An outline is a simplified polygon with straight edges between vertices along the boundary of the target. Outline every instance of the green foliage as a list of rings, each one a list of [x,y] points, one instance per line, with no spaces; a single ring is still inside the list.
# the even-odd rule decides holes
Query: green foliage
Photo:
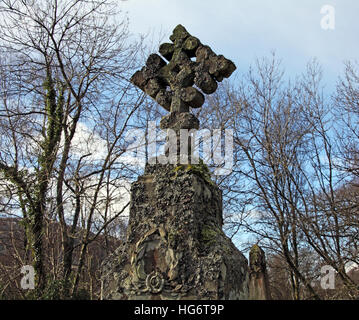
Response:
[[[89,293],[86,289],[82,288],[78,289],[76,293],[72,297],[69,293],[71,283],[66,281],[62,279],[48,279],[45,287],[42,293],[40,293],[35,290],[29,291],[26,296],[26,300],[90,300],[91,298]]]
[[[176,178],[182,173],[191,173],[195,174],[200,177],[206,182],[211,185],[215,184],[214,183],[211,179],[211,174],[207,166],[202,159],[200,159],[198,164],[179,165],[173,170],[175,174],[175,178]]]
[[[51,70],[47,70],[47,77],[44,83],[44,89],[46,93],[45,100],[45,108],[47,116],[46,135],[45,140],[42,145],[43,151],[39,158],[39,162],[40,168],[49,169],[54,159],[56,147],[59,142],[61,138],[61,133],[63,117],[64,99],[64,94],[65,86],[62,84],[59,85],[58,94],[56,88],[51,75]]]

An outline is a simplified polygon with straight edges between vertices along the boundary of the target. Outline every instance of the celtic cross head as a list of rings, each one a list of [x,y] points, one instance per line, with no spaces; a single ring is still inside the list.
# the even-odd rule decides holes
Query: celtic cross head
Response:
[[[155,54],[151,54],[146,62],[146,66],[132,76],[131,82],[138,87],[152,98],[164,108],[172,113],[180,113],[189,112],[190,108],[200,108],[204,103],[205,99],[204,94],[212,94],[217,90],[218,86],[217,82],[221,82],[224,78],[228,78],[236,69],[235,64],[222,55],[218,55],[213,52],[210,47],[202,44],[198,38],[191,36],[188,32],[182,25],[178,25],[174,30],[170,38],[173,43],[165,43],[160,46],[159,52],[162,56]],[[168,62],[168,63],[162,58],[163,56]]]

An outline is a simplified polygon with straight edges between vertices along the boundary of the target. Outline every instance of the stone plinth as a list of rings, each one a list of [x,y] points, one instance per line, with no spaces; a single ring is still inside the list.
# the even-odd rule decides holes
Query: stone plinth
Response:
[[[205,164],[197,165],[148,165],[143,176],[133,183],[131,192],[132,196],[127,241],[104,263],[102,273],[102,299],[127,300],[168,300],[203,299],[208,300],[231,299],[248,299],[248,264],[246,259],[222,231],[222,195],[218,187],[211,180]]]
[[[249,267],[249,292],[250,300],[270,300],[271,298],[269,284],[268,276],[266,268],[265,253],[258,245],[254,245],[250,251],[249,258],[250,262]]]

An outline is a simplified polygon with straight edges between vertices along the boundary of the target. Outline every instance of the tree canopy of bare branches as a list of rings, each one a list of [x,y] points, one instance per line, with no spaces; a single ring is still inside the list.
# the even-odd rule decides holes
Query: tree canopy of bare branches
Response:
[[[66,284],[69,297],[77,291],[86,261],[88,245],[101,234],[113,235],[114,221],[118,223],[127,210],[129,179],[131,173],[119,159],[125,151],[124,137],[133,116],[142,104],[143,96],[138,94],[128,82],[129,76],[137,66],[138,54],[142,48],[142,41],[130,36],[127,19],[119,10],[118,1],[82,0],[78,1],[60,0],[25,1],[3,0],[0,5],[0,84],[1,88],[0,101],[0,172],[3,214],[19,216],[23,219],[26,232],[26,246],[31,253],[31,259],[36,272],[36,285],[39,297],[46,286],[49,274],[44,265],[44,229],[47,221],[56,220],[61,224],[62,257],[59,261],[62,266],[61,276]],[[76,246],[80,246],[80,255],[76,271],[73,267],[73,253]],[[76,237],[80,237],[80,243],[75,245]],[[61,277],[52,273],[51,278]]]

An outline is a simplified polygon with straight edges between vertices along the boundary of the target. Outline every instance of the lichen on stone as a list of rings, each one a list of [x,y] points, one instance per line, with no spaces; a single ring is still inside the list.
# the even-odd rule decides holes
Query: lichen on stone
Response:
[[[189,164],[185,165],[181,164],[177,165],[173,170],[174,175],[172,179],[174,180],[179,176],[185,173],[189,173],[188,174],[192,173],[200,177],[207,183],[213,186],[215,185],[211,178],[211,174],[208,167],[201,158],[200,160],[199,158],[199,163],[197,164]]]
[[[211,246],[215,244],[216,244],[217,241],[220,233],[223,231],[221,229],[216,226],[208,225],[204,225],[201,231],[201,239],[207,246]]]

